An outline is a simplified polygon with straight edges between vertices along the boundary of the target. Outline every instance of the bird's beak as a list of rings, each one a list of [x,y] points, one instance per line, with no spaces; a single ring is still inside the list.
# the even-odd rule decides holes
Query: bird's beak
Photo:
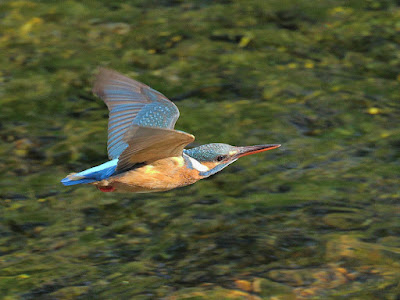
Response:
[[[280,144],[270,144],[266,145],[260,145],[250,146],[238,147],[238,152],[235,156],[238,158],[249,155],[270,150],[277,148],[281,146]]]

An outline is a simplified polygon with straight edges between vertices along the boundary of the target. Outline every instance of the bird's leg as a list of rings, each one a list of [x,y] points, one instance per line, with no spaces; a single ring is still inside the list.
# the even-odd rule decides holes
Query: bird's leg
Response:
[[[102,187],[98,186],[97,187],[98,189],[103,192],[111,192],[115,191],[115,188],[111,186]]]
[[[115,188],[111,185],[110,184],[108,180],[104,180],[100,181],[92,183],[94,185],[101,191],[104,192],[111,192],[115,191]]]

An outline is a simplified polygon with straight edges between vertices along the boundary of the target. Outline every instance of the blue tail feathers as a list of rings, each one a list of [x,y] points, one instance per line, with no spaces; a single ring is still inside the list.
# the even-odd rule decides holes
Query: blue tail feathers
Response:
[[[85,184],[94,182],[96,181],[95,179],[91,179],[87,178],[77,180],[71,179],[70,180],[69,176],[61,180],[61,184],[62,183],[66,186],[81,184]],[[72,178],[74,177],[72,176],[71,176]]]
[[[66,186],[74,185],[79,184],[86,184],[106,179],[115,174],[116,166],[117,168],[118,159],[115,159],[103,164],[86,170],[75,174],[69,175],[60,181]]]

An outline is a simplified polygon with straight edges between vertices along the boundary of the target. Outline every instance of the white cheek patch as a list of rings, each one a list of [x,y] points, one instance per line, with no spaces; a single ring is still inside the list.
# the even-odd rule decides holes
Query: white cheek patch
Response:
[[[200,162],[193,158],[189,156],[188,157],[189,159],[194,169],[195,169],[200,172],[205,172],[209,170],[210,169],[206,166],[200,163]]]

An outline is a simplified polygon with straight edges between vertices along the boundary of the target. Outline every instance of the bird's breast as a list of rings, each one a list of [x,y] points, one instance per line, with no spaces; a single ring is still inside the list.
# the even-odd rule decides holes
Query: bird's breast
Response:
[[[144,192],[149,192],[164,191],[191,184],[202,178],[199,174],[199,171],[193,168],[187,168],[184,157],[170,157],[168,158],[158,160],[153,163],[112,177],[106,180],[101,181],[96,184],[99,187],[111,186],[115,188],[115,191]]]

